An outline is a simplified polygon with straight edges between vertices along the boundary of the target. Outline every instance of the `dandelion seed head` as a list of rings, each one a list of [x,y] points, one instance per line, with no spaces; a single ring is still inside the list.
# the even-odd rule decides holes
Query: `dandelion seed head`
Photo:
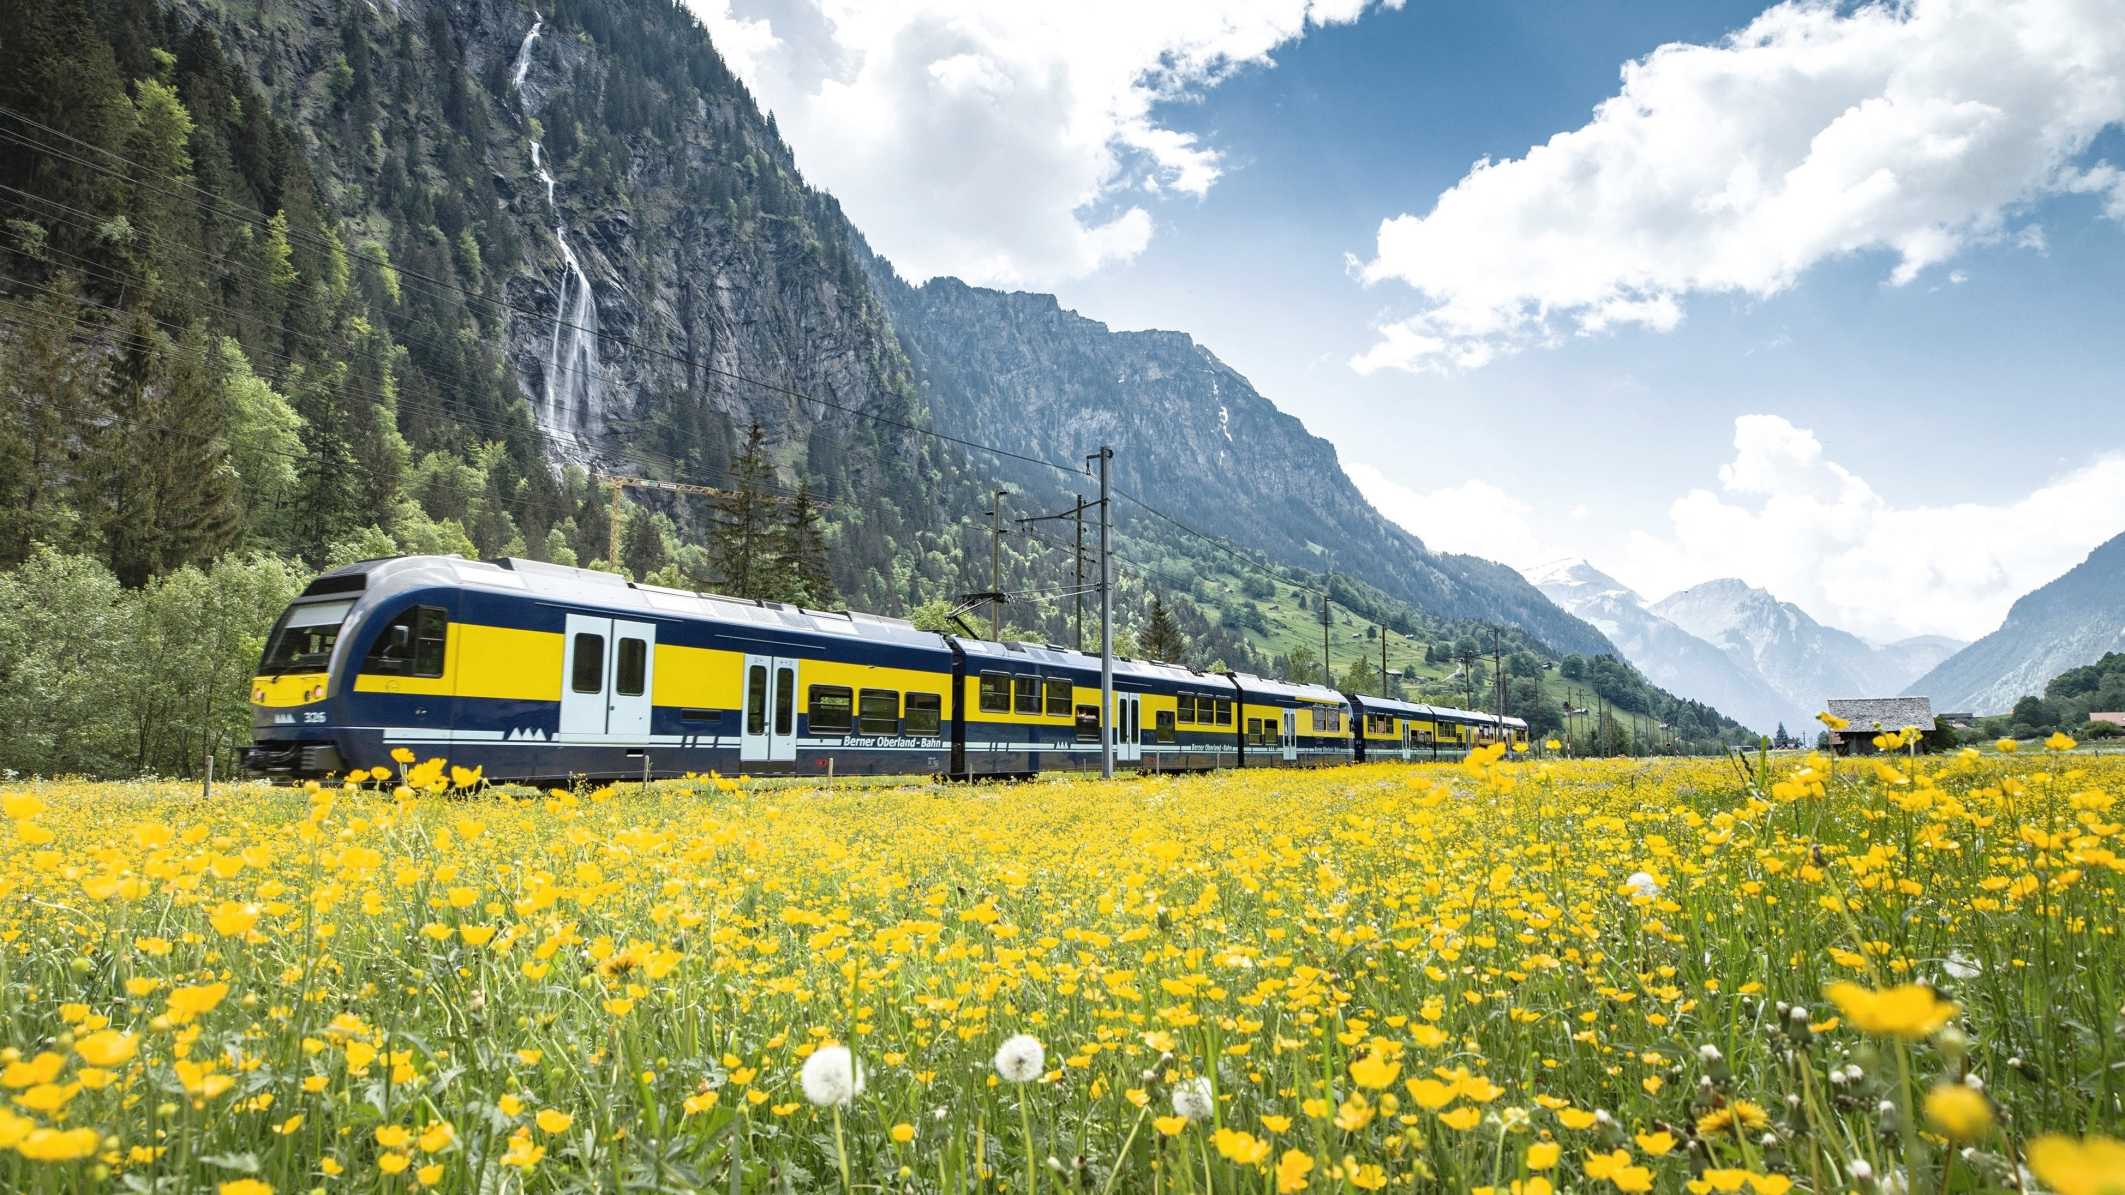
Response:
[[[1214,1109],[1212,1086],[1207,1076],[1197,1076],[1178,1083],[1172,1092],[1171,1101],[1175,1113],[1193,1122],[1199,1122],[1210,1118]]]
[[[816,1106],[847,1107],[864,1088],[864,1075],[848,1048],[837,1045],[819,1047],[806,1059],[800,1071],[801,1087],[807,1099]]]
[[[999,1047],[994,1059],[994,1067],[1000,1077],[1008,1082],[1023,1083],[1039,1078],[1045,1069],[1045,1049],[1039,1040],[1028,1034],[1019,1034],[1006,1039]]]

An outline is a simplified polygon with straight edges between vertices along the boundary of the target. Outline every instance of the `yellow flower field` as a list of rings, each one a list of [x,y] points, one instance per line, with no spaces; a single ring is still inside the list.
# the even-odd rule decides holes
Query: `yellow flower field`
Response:
[[[2125,947],[2119,940],[2122,764],[2059,753],[1866,761],[1473,762],[976,787],[771,788],[718,779],[586,793],[506,796],[440,766],[320,791],[90,783],[0,784],[0,939],[0,1190],[273,1190],[1218,1191],[1965,1192],[2034,1183],[2063,1195],[2124,1191]]]

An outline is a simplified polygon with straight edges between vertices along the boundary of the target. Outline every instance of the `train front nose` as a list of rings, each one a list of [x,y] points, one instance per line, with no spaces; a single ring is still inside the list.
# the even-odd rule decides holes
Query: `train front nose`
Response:
[[[331,726],[328,676],[322,672],[259,676],[252,682],[253,743],[245,755],[246,774],[280,780],[320,778],[342,772],[344,762]]]

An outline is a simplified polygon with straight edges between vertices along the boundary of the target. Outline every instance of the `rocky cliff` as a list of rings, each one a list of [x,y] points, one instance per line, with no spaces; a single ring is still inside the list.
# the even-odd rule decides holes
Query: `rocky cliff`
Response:
[[[1290,566],[1348,573],[1441,618],[1505,621],[1520,626],[1557,652],[1606,653],[1614,650],[1592,627],[1558,608],[1507,567],[1473,557],[1431,552],[1421,540],[1380,515],[1345,476],[1333,447],[1255,390],[1248,380],[1184,333],[1165,331],[1119,332],[1060,306],[1052,295],[998,292],[946,278],[911,287],[878,262],[873,271],[915,369],[918,387],[939,422],[975,439],[1045,459],[1076,463],[1103,443],[1115,447],[1114,483],[1148,503]],[[1013,479],[1036,488],[1049,479],[1040,471],[1020,468]],[[1125,502],[1122,516],[1142,517]]]
[[[180,0],[181,12],[211,29],[294,130],[341,219],[373,234],[359,249],[387,256],[411,282],[393,313],[412,355],[408,389],[469,439],[494,438],[528,421],[551,459],[617,472],[719,481],[734,440],[757,421],[786,480],[807,477],[862,527],[835,563],[854,599],[897,607],[908,593],[900,557],[920,558],[945,540],[974,492],[959,454],[894,425],[923,419],[901,348],[859,262],[868,255],[832,197],[805,184],[786,146],[680,5],[565,0],[540,10],[514,0],[344,5],[312,0],[270,0],[253,8]],[[468,404],[468,376],[502,394],[501,403]]]

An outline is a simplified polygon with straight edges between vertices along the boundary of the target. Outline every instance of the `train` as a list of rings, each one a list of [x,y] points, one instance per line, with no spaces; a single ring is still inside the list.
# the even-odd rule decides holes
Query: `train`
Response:
[[[251,689],[254,738],[244,760],[249,774],[290,782],[395,767],[394,759],[444,757],[493,781],[551,785],[694,775],[799,776],[928,775],[964,781],[1099,770],[1103,725],[1112,726],[1116,770],[1146,773],[1261,767],[1305,768],[1383,759],[1455,759],[1491,742],[1526,742],[1524,720],[1150,660],[1115,658],[1112,718],[1101,719],[1100,657],[1058,646],[928,632],[897,618],[727,597],[632,581],[615,574],[529,560],[420,555],[357,562],[316,577],[273,624]]]

